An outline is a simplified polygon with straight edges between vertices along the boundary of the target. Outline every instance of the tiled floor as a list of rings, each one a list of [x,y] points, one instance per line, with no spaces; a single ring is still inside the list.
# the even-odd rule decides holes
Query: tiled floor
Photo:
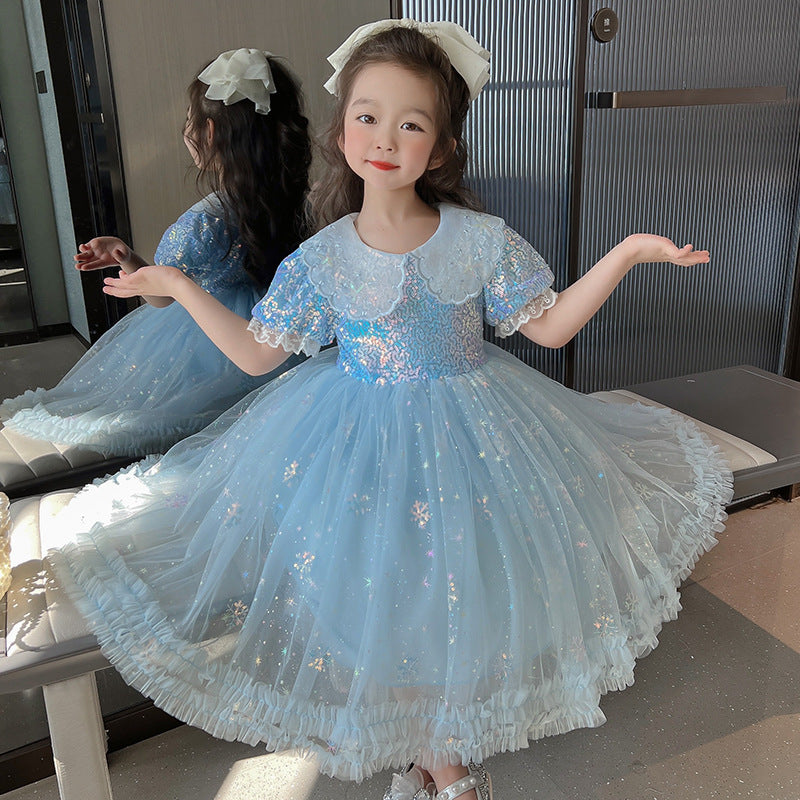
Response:
[[[677,620],[663,628],[660,647],[638,664],[634,687],[605,697],[602,706],[609,722],[597,729],[577,731],[532,744],[527,750],[498,756],[486,762],[494,776],[496,800],[702,800],[711,799],[799,800],[800,790],[800,501],[790,504],[777,500],[733,514],[718,546],[702,559],[682,593],[684,609]],[[117,800],[379,800],[389,779],[385,773],[357,786],[318,776],[312,764],[291,754],[267,754],[245,745],[217,741],[195,729],[182,727],[111,755],[112,786]],[[55,778],[4,795],[9,800],[56,800]]]

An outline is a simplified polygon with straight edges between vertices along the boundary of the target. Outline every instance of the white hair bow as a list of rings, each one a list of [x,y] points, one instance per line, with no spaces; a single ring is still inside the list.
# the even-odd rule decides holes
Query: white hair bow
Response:
[[[335,52],[328,57],[328,61],[334,68],[334,73],[324,85],[330,93],[336,95],[338,91],[338,78],[341,70],[350,57],[354,49],[365,39],[378,33],[397,27],[403,27],[416,29],[437,43],[446,53],[454,69],[459,73],[466,83],[470,93],[470,100],[474,100],[489,79],[489,64],[490,52],[481,46],[463,27],[451,21],[421,22],[407,18],[402,19],[388,19],[366,24],[356,29]]]
[[[254,103],[256,112],[266,115],[270,109],[270,95],[276,91],[268,59],[271,53],[256,49],[242,48],[222,53],[198,75],[198,79],[209,86],[204,95],[209,99],[222,101],[226,106],[248,98]]]

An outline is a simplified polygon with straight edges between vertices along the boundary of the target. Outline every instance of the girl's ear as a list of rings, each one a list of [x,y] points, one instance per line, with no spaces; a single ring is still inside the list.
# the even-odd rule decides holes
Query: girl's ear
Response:
[[[211,146],[214,140],[215,126],[213,119],[209,118],[206,121],[206,129],[205,133],[206,143],[207,146]]]
[[[339,149],[343,154],[344,152],[344,134],[343,132],[338,136],[337,141],[337,145]]]
[[[445,153],[441,153],[441,152],[430,160],[428,166],[428,170],[436,169],[442,165],[452,154],[455,150],[457,145],[455,138],[452,138],[449,143],[449,147],[445,148]]]

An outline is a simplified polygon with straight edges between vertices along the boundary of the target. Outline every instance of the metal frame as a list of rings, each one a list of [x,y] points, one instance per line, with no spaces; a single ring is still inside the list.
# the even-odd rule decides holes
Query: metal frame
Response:
[[[569,239],[567,254],[567,267],[568,285],[574,283],[580,276],[580,264],[579,266],[583,175],[583,157],[584,127],[586,104],[586,57],[590,27],[589,0],[575,0],[575,12],[577,16],[575,51],[575,59],[573,69],[573,102],[572,155],[570,168]],[[564,384],[570,388],[574,387],[575,373],[575,339],[564,345]]]
[[[100,121],[80,118],[80,102],[76,92],[69,36],[76,37],[75,27],[68,20],[73,19],[76,0],[40,0],[51,70],[52,89],[56,104],[75,237],[78,242],[86,241],[100,233],[118,236],[130,242],[130,226],[118,143],[119,135],[113,101],[113,86],[108,68],[106,39],[101,0],[87,0],[93,48],[97,56],[97,81],[103,104],[102,117],[110,147],[109,154],[117,157],[119,177],[112,180],[115,207],[114,222],[116,230],[98,231],[93,208],[93,193],[90,188],[84,151],[82,123]],[[81,273],[81,280],[91,342],[95,340],[128,311],[128,304],[103,294],[101,273]]]

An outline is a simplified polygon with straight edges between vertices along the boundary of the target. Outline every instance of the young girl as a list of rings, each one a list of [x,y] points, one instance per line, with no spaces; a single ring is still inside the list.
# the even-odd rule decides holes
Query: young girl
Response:
[[[317,191],[322,217],[340,216],[286,259],[248,326],[172,266],[152,266],[106,281],[109,293],[125,298],[140,293],[176,299],[242,369],[257,374],[276,368],[291,350],[312,354],[336,337],[339,353],[325,351],[166,454],[77,495],[62,517],[78,541],[50,554],[58,573],[122,675],[169,712],[220,737],[311,752],[324,772],[357,781],[387,767],[417,762],[395,777],[387,798],[488,800],[493,794],[487,772],[478,762],[494,753],[526,747],[530,739],[603,723],[599,695],[632,684],[634,659],[656,647],[658,629],[679,610],[677,586],[721,528],[732,475],[694,426],[667,411],[607,405],[566,389],[482,340],[482,319],[550,347],[561,346],[586,323],[625,274],[638,262],[702,263],[709,255],[649,234],[630,236],[557,298],[549,270],[531,246],[496,217],[474,211],[461,181],[465,161],[462,126],[469,102],[485,81],[486,53],[457,25],[388,21],[362,29],[339,51],[333,85],[339,99],[327,143],[332,169]]]
[[[269,284],[281,259],[295,249],[302,237],[310,160],[310,143],[298,85],[286,67],[272,55],[255,49],[224,52],[191,82],[184,140],[198,169],[198,183],[208,184],[212,192],[182,215],[164,234],[155,255],[156,262],[177,268],[236,315],[247,318],[251,308]],[[234,365],[209,341],[183,308],[164,297],[147,297],[149,304],[131,312],[95,343],[59,384],[51,389],[30,391],[0,404],[0,415],[6,426],[30,437],[82,446],[110,455],[140,456],[168,449],[173,443],[202,428],[246,394],[278,373],[253,379]],[[118,264],[129,275],[147,263],[116,237],[100,237],[81,245],[76,258],[78,270],[95,270]]]

